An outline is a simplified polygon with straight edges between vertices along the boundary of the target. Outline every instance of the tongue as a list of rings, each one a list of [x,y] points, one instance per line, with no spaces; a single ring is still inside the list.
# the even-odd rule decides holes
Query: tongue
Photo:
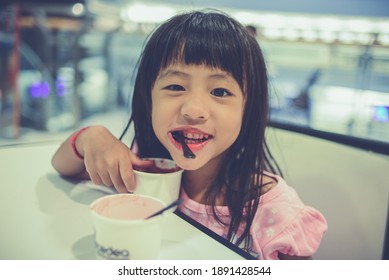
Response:
[[[183,149],[184,156],[185,158],[189,158],[194,159],[196,156],[190,149],[186,143],[185,140],[184,136],[181,135],[180,132],[172,132],[172,135],[174,139],[180,143]]]

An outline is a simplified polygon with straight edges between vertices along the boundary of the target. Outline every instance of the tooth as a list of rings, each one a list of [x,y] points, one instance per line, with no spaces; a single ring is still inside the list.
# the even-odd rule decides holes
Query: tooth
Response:
[[[204,139],[206,140],[210,138],[210,135],[206,134],[196,133],[192,133],[182,132],[183,136],[187,139],[198,140]]]

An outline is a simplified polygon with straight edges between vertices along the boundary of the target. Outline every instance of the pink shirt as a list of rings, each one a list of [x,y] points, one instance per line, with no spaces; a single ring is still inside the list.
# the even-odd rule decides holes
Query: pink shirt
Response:
[[[315,209],[303,204],[295,190],[289,186],[281,177],[275,176],[278,181],[277,185],[261,196],[259,206],[250,230],[250,237],[239,246],[258,259],[278,259],[278,252],[292,256],[312,256],[317,250],[324,234],[327,230],[327,222],[321,213]],[[182,212],[223,237],[227,236],[228,228],[220,224],[207,214],[207,207],[190,199],[182,188],[181,196],[184,202],[178,207]],[[220,218],[224,221],[229,221],[228,207],[224,206],[218,206],[217,209],[220,214]],[[241,228],[238,234],[244,229]]]

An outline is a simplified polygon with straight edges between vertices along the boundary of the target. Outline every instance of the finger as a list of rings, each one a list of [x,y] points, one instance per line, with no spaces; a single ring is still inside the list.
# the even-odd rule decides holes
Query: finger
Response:
[[[108,172],[105,171],[104,173],[99,173],[99,177],[100,175],[101,180],[105,186],[113,186],[113,184],[110,176]]]
[[[118,170],[120,169],[116,169],[115,171],[110,173],[111,179],[116,190],[120,193],[127,193],[128,191],[125,184],[122,179],[120,172]]]
[[[87,173],[88,173],[91,180],[94,184],[99,185],[104,185],[104,184],[99,175],[96,168],[93,163],[91,165],[87,159],[84,160],[85,165],[85,169]]]
[[[131,167],[131,162],[128,161],[130,160],[124,160],[119,162],[119,170],[120,176],[122,180],[124,185],[128,192],[133,192],[135,189],[135,178],[134,173]]]
[[[88,172],[92,182],[97,185],[104,185],[100,177],[97,173],[93,172],[90,172],[86,171]]]
[[[109,175],[106,171],[102,171],[104,172],[92,172],[90,173],[91,177],[93,183],[97,185],[103,185],[108,187],[113,185],[111,179]]]

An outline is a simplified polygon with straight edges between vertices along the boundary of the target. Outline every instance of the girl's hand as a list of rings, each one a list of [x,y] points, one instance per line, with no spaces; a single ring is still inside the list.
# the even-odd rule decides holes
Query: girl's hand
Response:
[[[129,147],[116,138],[109,130],[101,126],[92,126],[79,135],[76,142],[76,147],[79,152],[84,158],[85,169],[93,183],[99,185],[114,186],[119,193],[132,192],[135,188],[135,180],[133,170],[133,165],[144,166],[150,162],[139,159],[129,148]]]

